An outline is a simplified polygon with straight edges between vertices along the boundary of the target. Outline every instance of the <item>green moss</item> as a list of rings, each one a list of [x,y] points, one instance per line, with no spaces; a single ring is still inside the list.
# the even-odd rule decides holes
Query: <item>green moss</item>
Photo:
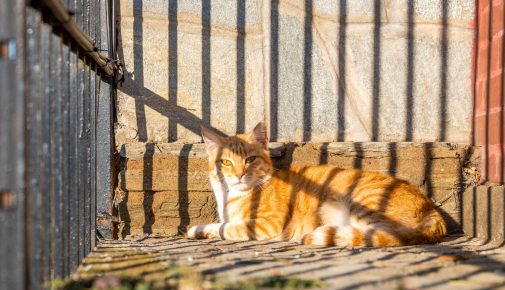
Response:
[[[62,280],[56,279],[58,280],[53,280],[45,284],[43,288],[54,290],[86,290],[97,289],[93,287],[95,280],[85,280],[79,281],[68,279]],[[150,283],[136,279],[128,277],[119,277],[119,284],[111,287],[99,288],[101,290],[150,290],[151,288]]]
[[[219,283],[216,283],[216,289],[230,290],[241,289],[249,290],[264,289],[309,289],[320,288],[324,286],[323,282],[319,280],[314,280],[304,279],[293,277],[275,276],[262,279],[250,279],[233,283],[226,283],[219,285]]]
[[[141,279],[124,276],[119,277],[115,276],[107,276],[99,277],[93,280],[85,280],[79,281],[67,279],[68,280],[54,280],[46,284],[46,288],[53,290],[92,290],[94,286],[100,285],[99,290],[130,290],[179,289],[208,290],[206,289],[227,290],[283,289],[311,289],[323,287],[323,282],[319,280],[302,279],[294,277],[277,276],[258,279],[247,279],[234,282],[230,282],[223,278],[218,278],[213,275],[204,275],[190,267],[184,266],[173,265],[164,271],[162,279],[158,280],[159,276],[152,281],[145,281]]]

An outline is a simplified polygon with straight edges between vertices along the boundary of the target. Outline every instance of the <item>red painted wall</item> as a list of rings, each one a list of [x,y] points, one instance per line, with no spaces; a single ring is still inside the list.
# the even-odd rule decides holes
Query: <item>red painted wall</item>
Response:
[[[504,106],[505,85],[504,70],[505,65],[504,58],[504,31],[505,25],[504,18],[505,0],[477,0],[476,7],[477,28],[476,32],[475,65],[474,75],[475,79],[474,90],[474,110],[472,143],[484,147],[483,166],[484,178],[491,183],[504,183],[505,165],[504,166],[505,150],[504,139],[505,135],[504,120],[505,115]]]

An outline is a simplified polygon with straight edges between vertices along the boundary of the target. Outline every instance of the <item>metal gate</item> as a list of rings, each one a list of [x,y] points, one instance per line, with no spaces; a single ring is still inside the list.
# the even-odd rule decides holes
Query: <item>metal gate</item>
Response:
[[[70,274],[95,245],[97,213],[108,214],[112,181],[112,104],[114,88],[114,77],[117,66],[110,59],[114,34],[112,18],[114,4],[109,0],[62,1],[58,0],[27,1],[21,0],[1,0],[0,6],[0,289],[41,289],[44,282]]]

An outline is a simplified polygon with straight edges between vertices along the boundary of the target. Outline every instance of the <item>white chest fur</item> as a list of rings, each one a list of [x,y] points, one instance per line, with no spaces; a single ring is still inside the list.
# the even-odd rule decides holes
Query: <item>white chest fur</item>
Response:
[[[240,191],[236,190],[230,190],[227,185],[217,180],[210,178],[211,186],[212,186],[217,205],[217,209],[219,216],[221,224],[222,223],[230,221],[229,218],[228,213],[225,206],[228,200],[247,194],[247,192]]]

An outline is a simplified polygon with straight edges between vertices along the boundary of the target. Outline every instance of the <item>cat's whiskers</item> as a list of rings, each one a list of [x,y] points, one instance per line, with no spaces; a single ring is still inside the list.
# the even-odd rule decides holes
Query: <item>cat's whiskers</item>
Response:
[[[269,180],[259,177],[258,178],[258,182],[255,187],[260,188],[262,190],[266,189],[265,188],[264,185],[267,184],[267,183]]]

